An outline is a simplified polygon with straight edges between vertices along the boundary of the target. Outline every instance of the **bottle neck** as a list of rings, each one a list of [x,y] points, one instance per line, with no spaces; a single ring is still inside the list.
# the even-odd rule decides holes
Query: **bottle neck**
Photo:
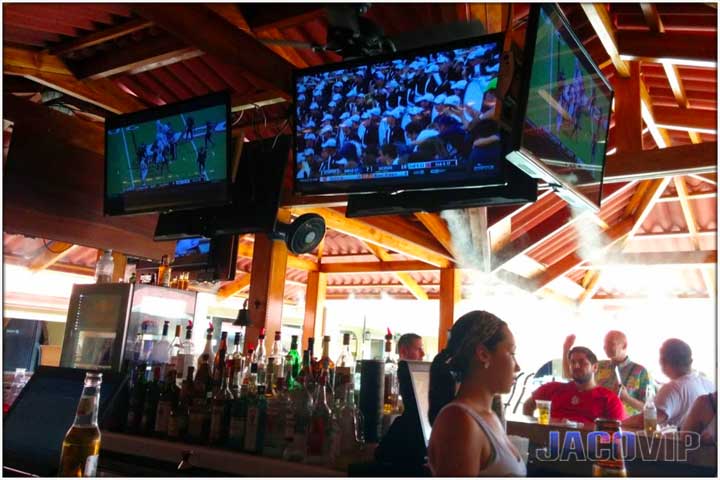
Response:
[[[212,354],[212,334],[208,334],[206,338],[206,344],[204,349],[203,354]]]
[[[86,385],[83,390],[77,407],[75,419],[73,425],[82,427],[93,426],[97,426],[98,422],[98,409],[100,393],[100,384]]]

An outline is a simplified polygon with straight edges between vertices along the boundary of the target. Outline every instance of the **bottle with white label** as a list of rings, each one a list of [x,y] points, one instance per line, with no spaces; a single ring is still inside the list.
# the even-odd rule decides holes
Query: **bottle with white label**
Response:
[[[101,443],[101,433],[98,426],[98,410],[100,395],[100,388],[102,381],[102,373],[92,372],[86,372],[84,387],[78,405],[74,422],[66,434],[63,441],[58,476],[63,477],[95,477],[96,473]]]
[[[651,385],[646,386],[646,400],[643,409],[643,420],[645,433],[649,436],[653,436],[657,428],[657,411],[654,399],[654,391]]]

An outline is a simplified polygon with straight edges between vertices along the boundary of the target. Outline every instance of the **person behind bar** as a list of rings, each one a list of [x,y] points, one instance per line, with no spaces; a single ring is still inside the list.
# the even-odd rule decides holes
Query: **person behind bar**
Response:
[[[425,353],[423,347],[422,337],[414,333],[408,333],[401,336],[398,341],[397,345],[399,357],[400,360],[408,360],[421,361],[424,359]]]
[[[586,425],[593,425],[595,419],[599,417],[608,419],[623,420],[625,415],[621,401],[613,391],[596,384],[594,377],[598,367],[598,360],[594,353],[586,347],[576,346],[567,353],[571,370],[572,382],[550,382],[543,385],[533,392],[523,406],[523,413],[531,416],[536,406],[536,400],[551,400],[551,416],[555,418],[581,422]]]
[[[451,391],[454,386],[452,377],[456,377],[460,384],[457,395],[439,411],[434,420],[428,448],[429,467],[433,475],[445,477],[466,476],[525,476],[527,472],[525,464],[518,452],[511,444],[497,415],[492,409],[492,401],[497,394],[509,392],[516,374],[520,369],[515,359],[515,343],[513,335],[504,321],[486,311],[472,311],[459,318],[452,328],[450,339],[446,348],[440,355],[445,359],[443,372],[439,367],[431,371],[430,383],[436,385],[441,378],[448,383],[446,390]],[[432,397],[431,389],[430,406],[437,409],[438,401]]]
[[[660,348],[660,363],[662,372],[671,380],[660,388],[655,398],[655,403],[657,410],[657,423],[681,426],[696,399],[700,396],[715,391],[712,382],[692,371],[692,352],[690,346],[682,340],[672,338],[665,341]],[[623,424],[624,426],[641,428],[643,424],[642,413],[627,419]]]
[[[625,409],[626,416],[630,416],[641,412],[644,404],[647,386],[652,384],[648,371],[645,367],[630,360],[627,351],[628,343],[626,335],[622,331],[612,330],[606,333],[604,340],[604,350],[609,359],[598,361],[598,368],[595,378],[596,383],[617,393],[622,402]],[[567,354],[572,346],[575,336],[571,335],[566,338],[563,348],[564,352],[563,373],[566,378],[570,378],[570,368]]]

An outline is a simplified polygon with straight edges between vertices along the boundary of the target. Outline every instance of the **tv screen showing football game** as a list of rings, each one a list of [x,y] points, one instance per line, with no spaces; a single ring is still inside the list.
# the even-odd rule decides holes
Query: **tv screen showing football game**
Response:
[[[191,208],[223,203],[229,201],[229,102],[227,94],[215,94],[183,102],[109,119],[106,123],[106,214],[136,213],[146,211],[167,211],[180,208]]]
[[[603,175],[613,91],[606,79],[589,57],[569,27],[561,12],[555,7],[543,5],[539,9],[538,20],[530,78],[522,145],[562,182],[571,186],[594,204],[600,205]]]
[[[295,183],[297,191],[304,193],[331,193],[392,191],[504,184],[501,136],[495,117],[496,94],[502,50],[503,34],[494,34],[427,49],[380,57],[373,61],[354,62],[299,71],[295,75],[296,102]]]

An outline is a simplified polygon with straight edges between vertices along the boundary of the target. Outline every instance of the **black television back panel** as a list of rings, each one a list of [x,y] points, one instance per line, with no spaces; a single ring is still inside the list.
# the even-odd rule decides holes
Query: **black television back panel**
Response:
[[[160,214],[154,237],[156,241],[178,239],[201,236],[210,238],[219,235],[226,235],[265,232],[270,234],[274,229],[280,198],[283,179],[290,149],[291,140],[289,136],[281,136],[276,139],[272,138],[245,144],[243,150],[235,182],[232,188],[233,199],[231,205],[226,206]]]

